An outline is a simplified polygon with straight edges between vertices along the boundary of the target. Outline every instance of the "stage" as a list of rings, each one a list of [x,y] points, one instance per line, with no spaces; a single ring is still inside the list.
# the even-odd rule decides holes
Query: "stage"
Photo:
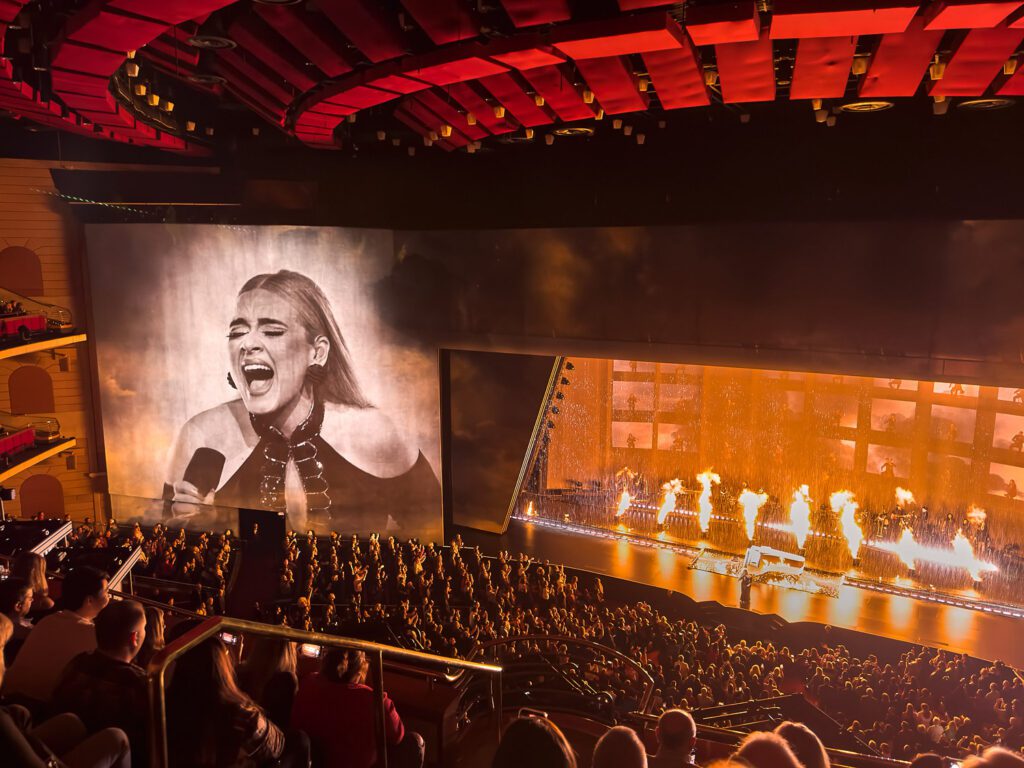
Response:
[[[790,622],[814,622],[842,627],[914,643],[920,643],[989,660],[999,660],[1024,668],[1024,647],[1014,634],[1023,626],[1020,619],[869,590],[844,584],[835,598],[754,583],[751,598],[751,610],[766,614],[774,613]],[[499,536],[474,531],[462,534],[468,545],[479,544],[488,551],[499,549],[525,552],[539,559],[685,594],[697,601],[716,601],[724,605],[739,607],[739,580],[690,568],[688,559],[670,550],[558,531],[535,523],[512,519],[506,534]]]

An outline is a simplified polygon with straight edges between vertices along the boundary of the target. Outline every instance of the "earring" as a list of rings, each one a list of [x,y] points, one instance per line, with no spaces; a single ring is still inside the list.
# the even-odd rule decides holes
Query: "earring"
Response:
[[[232,377],[230,372],[228,372],[227,375],[227,382],[230,387],[237,390],[237,387]]]
[[[314,364],[307,367],[307,380],[314,385],[323,382],[326,376],[325,366],[321,364]]]

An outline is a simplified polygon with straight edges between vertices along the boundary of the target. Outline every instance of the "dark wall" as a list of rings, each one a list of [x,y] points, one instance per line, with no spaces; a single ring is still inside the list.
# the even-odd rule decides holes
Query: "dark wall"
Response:
[[[519,475],[527,456],[531,435],[542,404],[554,361],[554,357],[461,351],[451,351],[446,355],[450,388],[450,441],[446,456],[446,473],[450,478],[450,485],[446,490],[454,524],[498,533],[503,532]]]
[[[402,255],[391,278],[411,319],[429,316],[442,346],[512,352],[688,362],[998,384],[1020,386],[1024,372],[1024,306],[1019,299],[1024,282],[1024,222],[908,222],[716,224],[689,227],[396,233],[396,248]]]

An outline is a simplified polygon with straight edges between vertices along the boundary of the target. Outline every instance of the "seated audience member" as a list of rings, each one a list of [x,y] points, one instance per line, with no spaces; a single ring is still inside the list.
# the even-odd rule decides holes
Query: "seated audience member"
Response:
[[[1024,759],[1019,753],[1015,753],[1001,747],[989,747],[979,756],[973,756],[963,763],[964,768],[1024,768]]]
[[[695,765],[692,757],[696,742],[696,726],[690,713],[680,709],[669,709],[661,714],[655,733],[659,746],[656,754],[648,758],[648,764],[653,768],[678,768]]]
[[[910,761],[909,768],[947,768],[948,762],[941,756],[935,753],[921,753],[916,756]]]
[[[5,648],[5,662],[8,666],[12,663],[20,647],[33,627],[32,623],[27,617],[33,603],[33,591],[30,585],[23,579],[12,577],[0,582],[0,613],[5,615],[11,620],[13,627],[13,636]]]
[[[6,768],[128,768],[131,763],[131,753],[127,736],[119,729],[109,728],[87,737],[85,726],[74,714],[66,713],[54,717],[35,728],[31,728],[31,714],[21,706],[0,706],[0,763]],[[0,614],[0,651],[11,637],[13,626],[6,616]],[[0,684],[5,672],[2,652],[0,655]]]
[[[33,615],[43,614],[53,609],[55,603],[49,596],[45,559],[39,554],[28,551],[22,551],[16,556],[11,568],[10,577],[24,579],[33,590],[33,603],[31,611]]]
[[[592,768],[647,768],[647,757],[643,744],[635,732],[631,728],[624,726],[612,727],[602,735],[595,746],[592,762]]]
[[[784,738],[772,732],[755,732],[747,735],[734,754],[732,758],[740,758],[746,761],[754,768],[803,768]]]
[[[783,738],[804,768],[830,768],[830,760],[824,746],[819,738],[805,724],[789,721],[785,721],[775,728],[774,732]]]
[[[498,748],[492,761],[491,768],[520,768],[526,761],[531,768],[577,768],[576,758],[571,746],[565,736],[555,724],[545,718],[535,717],[520,717],[512,722],[504,731]]]
[[[62,610],[42,618],[25,640],[7,677],[3,690],[5,694],[40,703],[49,701],[59,678],[68,662],[80,653],[96,649],[95,630],[93,620],[109,601],[107,574],[92,567],[82,567],[74,570],[65,578],[62,591]]]
[[[363,652],[330,647],[326,652],[319,671],[301,679],[292,711],[292,727],[305,731],[309,736],[314,757],[314,765],[371,768],[378,760],[373,690],[364,684],[368,670],[367,660]],[[422,736],[413,732],[406,732],[401,719],[389,697],[384,695],[386,740],[388,747],[388,765],[397,768],[418,768],[423,765],[424,747]]]
[[[297,662],[295,644],[283,638],[255,637],[244,662],[238,668],[239,687],[261,706],[273,722],[281,728],[286,729],[290,721],[292,707],[298,686],[296,671]]]
[[[145,614],[146,620],[144,641],[135,659],[135,663],[145,671],[150,661],[158,652],[164,648],[165,642],[164,632],[165,628],[165,622],[164,611],[153,606],[145,606]]]
[[[218,638],[210,638],[184,654],[175,663],[167,696],[168,738],[174,748],[170,752],[170,765],[185,768],[227,768],[237,766],[308,766],[308,743],[298,738],[288,745],[283,733],[254,701],[238,688],[233,666],[224,643]]]
[[[145,637],[146,618],[143,607],[134,600],[112,601],[95,618],[97,650],[78,655],[67,665],[54,693],[51,709],[56,712],[70,712],[78,716],[92,732],[110,727],[120,728],[126,733],[133,748],[137,766],[148,764],[147,714],[149,709],[145,672],[132,663]]]

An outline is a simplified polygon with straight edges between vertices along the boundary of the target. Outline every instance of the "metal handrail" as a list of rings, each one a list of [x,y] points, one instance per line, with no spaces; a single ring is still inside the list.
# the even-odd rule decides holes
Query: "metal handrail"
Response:
[[[276,637],[298,642],[363,651],[369,658],[375,706],[375,720],[378,743],[378,757],[380,768],[387,768],[387,759],[383,679],[383,656],[387,654],[409,662],[424,664],[437,664],[485,673],[491,675],[491,691],[497,735],[500,740],[502,703],[502,667],[494,665],[432,655],[377,643],[315,632],[308,632],[278,625],[272,625],[220,616],[206,620],[168,645],[154,656],[147,668],[148,687],[150,702],[150,729],[151,763],[154,768],[167,768],[169,761],[165,692],[165,673],[168,666],[179,657],[211,637],[227,630],[270,637]]]
[[[592,641],[564,636],[550,635],[526,635],[517,637],[501,638],[479,644],[473,648],[468,657],[471,660],[498,646],[523,642],[535,642],[558,643],[581,646],[600,652],[602,655],[615,657],[619,661],[635,669],[647,684],[642,698],[638,705],[638,712],[647,712],[654,694],[654,680],[650,673],[640,664],[635,660],[612,648]]]

